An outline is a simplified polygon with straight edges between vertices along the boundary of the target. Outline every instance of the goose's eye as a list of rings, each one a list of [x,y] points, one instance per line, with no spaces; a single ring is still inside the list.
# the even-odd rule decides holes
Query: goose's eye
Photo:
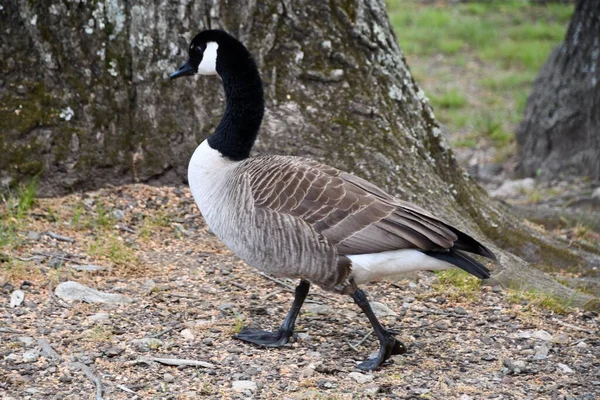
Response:
[[[202,50],[201,46],[197,46],[194,50],[195,50],[195,52],[199,54],[203,52],[203,48]]]

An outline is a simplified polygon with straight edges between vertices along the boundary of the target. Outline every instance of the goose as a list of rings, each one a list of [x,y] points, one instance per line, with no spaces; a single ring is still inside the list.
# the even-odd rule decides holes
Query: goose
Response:
[[[351,296],[367,317],[379,341],[380,348],[376,355],[357,365],[361,370],[374,370],[393,355],[405,353],[407,347],[378,321],[365,294],[357,285],[415,270],[441,270],[458,267],[481,279],[490,278],[489,269],[465,253],[472,253],[495,260],[494,254],[478,241],[418,206],[395,198],[370,182],[320,162],[305,158],[281,155],[249,156],[259,131],[265,107],[262,83],[257,66],[248,49],[238,40],[223,30],[205,30],[195,36],[188,49],[189,57],[183,65],[169,76],[171,80],[196,74],[220,76],[226,97],[225,111],[215,131],[196,148],[189,162],[188,181],[194,199],[209,228],[237,256],[249,265],[274,276],[299,279],[292,305],[279,329],[273,332],[246,328],[233,337],[263,347],[285,346],[293,335],[296,320],[312,283],[328,291]]]

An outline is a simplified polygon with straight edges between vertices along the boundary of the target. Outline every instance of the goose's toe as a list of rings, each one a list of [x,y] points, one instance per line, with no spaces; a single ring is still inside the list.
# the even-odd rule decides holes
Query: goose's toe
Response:
[[[275,332],[264,331],[259,329],[244,328],[241,332],[233,336],[234,338],[260,346],[267,347],[281,347],[289,343],[289,339],[292,335],[292,332],[288,332],[284,330],[279,330]]]
[[[357,368],[367,371],[373,370],[377,368],[393,355],[403,354],[407,352],[406,346],[400,341],[391,335],[388,334],[386,340],[384,344],[382,344],[376,357],[372,358],[369,358],[363,362],[357,365]]]

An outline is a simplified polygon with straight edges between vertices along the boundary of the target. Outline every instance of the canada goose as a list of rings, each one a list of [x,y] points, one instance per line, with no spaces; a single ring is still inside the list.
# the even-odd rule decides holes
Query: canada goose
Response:
[[[396,199],[368,181],[316,161],[292,156],[270,156],[248,157],[258,134],[264,111],[263,86],[256,64],[245,46],[226,32],[219,30],[206,30],[194,37],[189,48],[189,59],[177,71],[170,75],[170,79],[199,74],[220,74],[226,95],[225,113],[214,133],[197,147],[189,163],[188,178],[192,194],[210,229],[240,258],[255,268],[276,276],[300,278],[292,306],[280,328],[275,333],[246,328],[234,337],[262,346],[275,347],[284,346],[292,335],[296,319],[312,282],[331,292],[350,295],[367,316],[380,342],[379,354],[359,364],[360,369],[372,371],[392,355],[405,353],[406,347],[380,324],[358,284],[413,270],[439,270],[458,267],[482,279],[489,278],[489,269],[461,252],[469,252],[493,259],[494,255],[479,242],[416,205]]]

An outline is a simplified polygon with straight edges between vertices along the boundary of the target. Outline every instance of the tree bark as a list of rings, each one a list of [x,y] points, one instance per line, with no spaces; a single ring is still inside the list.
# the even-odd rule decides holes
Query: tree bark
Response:
[[[520,156],[520,171],[527,176],[540,175],[547,178],[565,175],[580,175],[600,179],[600,2],[596,0],[579,0],[569,26],[564,42],[556,48],[538,74],[526,106],[524,118],[517,130],[516,135]]]
[[[276,153],[306,156],[321,160],[368,179],[404,199],[419,204],[490,245],[499,258],[492,275],[503,284],[550,292],[577,305],[590,304],[591,296],[571,290],[526,263],[583,271],[600,263],[597,253],[572,249],[555,238],[526,226],[501,203],[494,202],[458,165],[442,134],[426,97],[414,81],[388,20],[383,0],[314,2],[306,0],[252,1],[243,6],[225,1],[135,2],[108,0],[95,3],[62,3],[49,9],[44,4],[27,2],[10,3],[3,14],[2,26],[10,26],[11,39],[1,45],[3,80],[1,91],[3,113],[11,115],[5,144],[17,150],[2,170],[11,165],[10,176],[19,176],[43,167],[42,187],[47,195],[71,189],[88,189],[109,183],[146,182],[179,183],[185,180],[187,162],[196,145],[216,127],[223,110],[223,92],[217,78],[166,81],[167,75],[185,59],[188,42],[198,30],[220,27],[226,29],[248,45],[261,70],[265,86],[267,109],[255,153]],[[75,114],[68,120],[68,106]]]

